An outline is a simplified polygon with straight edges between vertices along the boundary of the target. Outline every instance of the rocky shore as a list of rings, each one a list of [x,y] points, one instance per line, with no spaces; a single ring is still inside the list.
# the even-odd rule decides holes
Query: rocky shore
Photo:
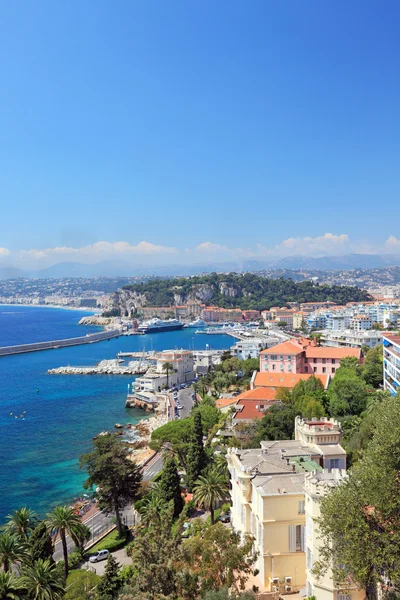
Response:
[[[152,416],[146,419],[142,420],[131,428],[132,434],[137,436],[136,440],[129,442],[130,435],[124,437],[128,438],[127,442],[132,449],[131,459],[140,464],[149,458],[153,452],[149,447],[152,432],[168,422],[167,412],[168,414],[168,399],[166,395],[161,394],[156,397],[158,403]]]
[[[95,366],[82,367],[68,366],[63,366],[56,368],[50,369],[46,372],[49,374],[62,375],[91,375],[95,374],[116,375],[136,375],[145,373],[151,365],[146,363],[143,361],[131,361],[126,364],[122,364],[116,359],[112,359],[110,360],[103,360]]]

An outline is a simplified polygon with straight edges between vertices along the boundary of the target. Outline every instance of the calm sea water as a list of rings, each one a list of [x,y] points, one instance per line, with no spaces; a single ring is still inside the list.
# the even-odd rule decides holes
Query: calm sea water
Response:
[[[225,335],[195,335],[191,328],[180,331],[125,337],[88,345],[50,350],[15,356],[0,357],[0,524],[4,521],[5,516],[18,507],[29,506],[42,515],[57,504],[69,501],[81,492],[85,474],[79,470],[78,456],[89,449],[92,437],[102,430],[112,428],[116,422],[135,423],[145,416],[141,410],[124,408],[127,386],[134,378],[130,376],[59,376],[46,374],[48,369],[64,365],[93,365],[105,358],[114,358],[118,351],[159,350],[177,348],[205,349],[206,343],[215,348],[228,348],[235,340]],[[0,306],[0,346],[77,336],[97,329],[76,325],[85,312],[46,308]]]

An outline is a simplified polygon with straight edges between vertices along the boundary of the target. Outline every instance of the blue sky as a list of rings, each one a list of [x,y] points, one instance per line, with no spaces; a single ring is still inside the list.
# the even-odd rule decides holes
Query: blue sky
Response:
[[[322,255],[349,252],[400,251],[399,233],[400,96],[398,27],[400,11],[399,2],[294,0],[286,2],[219,0],[69,1],[27,0],[23,3],[2,3],[0,10],[0,190],[2,207],[0,225],[0,263],[47,265],[62,260],[92,261],[123,256],[134,262],[197,262],[235,257],[301,254]]]

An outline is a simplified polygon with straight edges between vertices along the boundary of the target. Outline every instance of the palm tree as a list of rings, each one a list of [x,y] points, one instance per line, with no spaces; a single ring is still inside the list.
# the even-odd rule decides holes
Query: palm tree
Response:
[[[33,530],[37,523],[35,512],[25,507],[22,508],[14,511],[12,514],[7,516],[8,521],[7,525],[7,529],[12,533],[18,536],[22,540],[26,541],[31,531]]]
[[[81,523],[72,529],[71,536],[77,549],[83,551],[86,543],[90,540],[91,536],[91,531],[85,524]]]
[[[211,524],[214,525],[214,514],[215,504],[226,497],[228,493],[228,484],[222,475],[212,469],[204,475],[198,478],[194,485],[194,491],[193,498],[198,504],[203,505],[206,509],[210,510]]]
[[[66,536],[67,534],[73,537],[74,533],[82,524],[81,520],[74,512],[74,510],[65,506],[59,506],[54,509],[53,512],[47,515],[47,523],[50,530],[55,530],[56,539],[59,534],[62,543],[64,562],[65,579],[68,577],[68,552],[66,540]]]
[[[172,371],[173,373],[173,365],[172,363],[167,361],[162,365],[162,369],[164,373],[165,372],[167,376],[167,389],[169,386],[169,375]]]
[[[144,525],[148,526],[155,523],[161,524],[161,518],[163,513],[165,509],[165,504],[161,498],[157,494],[156,492],[149,495],[149,499],[140,510],[141,521]]]
[[[0,536],[0,567],[2,564],[4,571],[6,573],[10,570],[11,566],[14,562],[22,560],[26,554],[26,550],[25,546],[17,536],[5,530]]]
[[[55,564],[53,564],[46,560],[39,559],[31,566],[25,566],[22,570],[20,579],[20,583],[27,592],[27,597],[33,600],[61,600],[64,596],[65,591],[64,584]]]
[[[0,600],[19,600],[22,598],[19,594],[22,588],[19,579],[12,573],[0,572]]]

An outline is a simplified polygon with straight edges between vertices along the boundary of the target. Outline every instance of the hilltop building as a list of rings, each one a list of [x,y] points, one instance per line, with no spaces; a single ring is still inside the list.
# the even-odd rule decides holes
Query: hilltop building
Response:
[[[164,386],[169,386],[178,385],[192,380],[195,375],[194,371],[193,352],[185,350],[165,350],[154,354],[155,364],[142,376],[137,378],[134,383],[134,387],[135,391],[155,392],[161,391]],[[170,363],[172,368],[168,375],[163,369],[164,363]]]
[[[315,340],[310,340],[306,338],[294,338],[265,350],[260,353],[260,372],[277,373],[295,373],[334,376],[337,368],[339,368],[341,359],[349,356],[353,356],[360,360],[361,358],[361,350],[356,348],[351,348],[347,349],[318,346]]]
[[[336,421],[322,420],[306,421],[297,416],[296,423],[297,439],[282,441],[262,441],[259,449],[239,450],[234,448],[228,451],[227,458],[231,481],[231,491],[232,503],[231,513],[232,525],[236,531],[253,535],[255,550],[259,551],[255,566],[259,571],[258,579],[260,591],[277,591],[281,593],[297,591],[306,586],[306,508],[304,486],[307,473],[322,472],[338,464],[340,468],[345,469],[345,450],[340,446],[341,436],[340,426]],[[304,438],[309,437],[311,441],[305,443]]]

